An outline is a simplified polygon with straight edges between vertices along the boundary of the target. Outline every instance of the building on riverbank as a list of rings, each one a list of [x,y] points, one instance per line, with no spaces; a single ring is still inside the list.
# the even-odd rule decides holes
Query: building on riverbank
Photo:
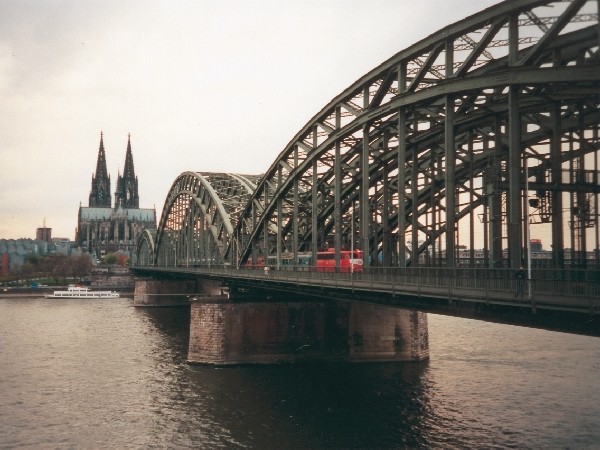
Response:
[[[73,242],[65,238],[54,238],[50,241],[37,239],[23,238],[19,239],[0,239],[0,276],[7,276],[11,270],[18,270],[23,264],[28,256],[33,255],[43,256],[60,255],[76,256],[86,253],[77,248],[73,248]]]

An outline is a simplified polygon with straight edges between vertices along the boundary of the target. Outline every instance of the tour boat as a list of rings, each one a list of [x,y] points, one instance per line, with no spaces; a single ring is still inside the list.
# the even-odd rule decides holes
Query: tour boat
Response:
[[[120,294],[114,291],[93,291],[86,287],[82,287],[73,285],[69,285],[67,291],[55,291],[51,294],[46,294],[44,298],[61,298],[84,299],[110,299],[119,298]]]

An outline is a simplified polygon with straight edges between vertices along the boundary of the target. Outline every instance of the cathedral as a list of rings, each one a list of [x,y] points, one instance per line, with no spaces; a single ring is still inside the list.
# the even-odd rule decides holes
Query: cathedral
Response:
[[[144,229],[156,229],[156,209],[139,208],[138,180],[135,174],[131,145],[131,139],[129,134],[123,173],[118,175],[114,197],[114,207],[112,206],[111,187],[111,179],[107,171],[106,158],[103,140],[103,134],[101,132],[99,149],[95,174],[92,175],[92,180],[88,207],[80,206],[78,216],[78,223],[75,240],[79,246],[88,250],[98,260],[108,253],[119,252],[131,258],[135,257],[137,240]]]

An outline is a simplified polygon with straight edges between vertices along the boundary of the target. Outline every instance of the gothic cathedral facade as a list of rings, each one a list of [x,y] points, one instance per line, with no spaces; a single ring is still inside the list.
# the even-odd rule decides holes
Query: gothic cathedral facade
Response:
[[[111,187],[111,180],[107,170],[106,157],[102,132],[97,160],[96,172],[92,176],[92,183],[89,199],[88,207],[80,206],[78,216],[78,223],[75,240],[78,244],[98,259],[109,253],[120,252],[131,259],[135,257],[137,241],[144,229],[156,230],[156,209],[139,208],[138,179],[135,173],[131,145],[131,139],[129,134],[123,174],[118,175],[114,197],[114,207],[112,206]]]

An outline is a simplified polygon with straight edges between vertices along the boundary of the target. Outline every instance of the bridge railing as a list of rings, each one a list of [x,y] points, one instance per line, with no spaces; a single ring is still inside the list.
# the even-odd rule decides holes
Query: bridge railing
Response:
[[[315,271],[305,267],[266,270],[262,268],[234,268],[222,266],[189,268],[165,268],[160,270],[194,273],[222,278],[285,283],[302,286],[352,290],[360,297],[360,292],[382,294],[424,296],[491,302],[498,302],[541,307],[545,305],[600,313],[600,282],[598,271],[536,271],[531,280],[519,280],[514,277],[515,271],[506,269],[432,268],[428,267],[410,268],[372,268],[359,272],[329,272]]]
[[[479,298],[489,300],[509,300],[517,302],[541,301],[545,303],[560,304],[566,303],[571,306],[581,307],[600,308],[600,281],[593,279],[597,274],[571,274],[563,273],[555,278],[550,278],[549,272],[542,277],[529,280],[519,280],[514,277],[514,271],[503,269],[493,269],[489,271],[482,269],[459,269],[425,268],[404,269],[391,268],[387,269],[371,269],[367,271],[355,273],[342,273],[303,271],[293,271],[291,278],[287,271],[275,271],[270,276],[296,279],[299,283],[303,279],[341,282],[336,287],[343,287],[349,284],[353,287],[365,286],[371,291],[380,291],[426,295],[436,295],[455,298]]]

